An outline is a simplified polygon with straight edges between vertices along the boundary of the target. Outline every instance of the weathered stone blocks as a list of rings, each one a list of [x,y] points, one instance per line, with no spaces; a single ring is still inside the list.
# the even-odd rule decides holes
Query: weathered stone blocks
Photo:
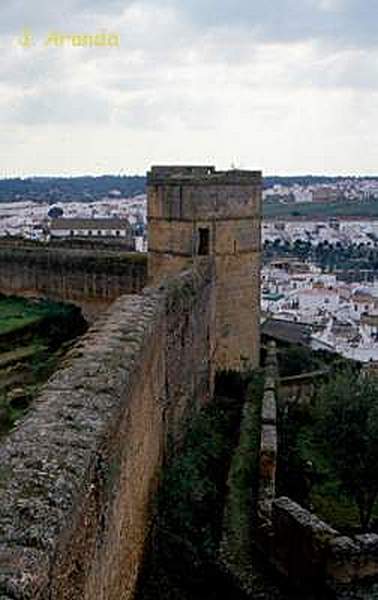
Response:
[[[316,516],[288,498],[282,497],[273,502],[272,509],[272,526],[274,533],[274,561],[282,572],[299,585],[303,583],[307,586],[312,582],[318,583],[326,578],[327,553],[329,544],[334,538],[339,533]]]
[[[153,167],[148,175],[148,206],[149,240],[148,268],[149,278],[154,283],[200,261],[213,261],[215,266],[216,301],[215,366],[217,370],[247,371],[259,365],[260,337],[259,327],[260,315],[260,283],[261,233],[261,172],[237,171],[218,172],[212,167]],[[201,245],[201,234],[206,234],[206,243]]]
[[[120,297],[66,356],[64,366],[48,381],[27,417],[0,447],[0,597],[22,600],[127,600],[132,598],[152,520],[152,504],[165,457],[179,442],[188,416],[211,397],[213,376],[213,273],[209,264],[205,270],[182,273],[157,289],[147,289],[141,296]]]
[[[276,425],[277,413],[276,399],[275,392],[269,389],[264,391],[263,399],[262,404],[262,425]]]
[[[13,245],[8,242],[0,245],[0,293],[47,297],[56,300],[73,302],[81,306],[87,319],[91,322],[117,298],[124,294],[140,293],[146,283],[147,273],[147,256],[139,253],[105,250],[97,251],[89,249],[78,249]]]

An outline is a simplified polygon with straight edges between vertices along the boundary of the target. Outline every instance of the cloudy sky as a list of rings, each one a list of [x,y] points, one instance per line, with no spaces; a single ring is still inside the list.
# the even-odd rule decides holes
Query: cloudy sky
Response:
[[[0,176],[48,174],[144,173],[152,163],[206,163],[221,167],[258,168],[269,174],[327,173],[334,174],[378,174],[378,0],[195,0],[1,0],[0,9]],[[66,44],[62,47],[45,46],[45,40],[52,31],[67,35],[76,34],[116,33],[120,35],[120,47],[79,48]],[[18,42],[25,27],[33,35],[33,47],[25,48]]]

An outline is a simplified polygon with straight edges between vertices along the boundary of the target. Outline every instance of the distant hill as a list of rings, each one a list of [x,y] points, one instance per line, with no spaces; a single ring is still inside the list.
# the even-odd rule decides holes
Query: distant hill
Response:
[[[58,202],[88,202],[98,200],[111,192],[118,191],[122,197],[130,197],[145,193],[146,189],[146,177],[137,175],[116,176],[112,175],[105,175],[96,177],[91,176],[71,177],[40,177],[5,179],[0,180],[0,202],[26,201],[47,202],[51,204]],[[300,216],[313,215],[324,210],[331,216],[342,216],[346,205],[338,203],[336,206],[318,207],[311,205],[263,205],[267,216]],[[338,177],[306,175],[304,176],[268,176],[264,178],[264,188],[270,187],[275,184],[291,186],[295,184],[304,185],[312,185],[322,183],[334,183],[347,177]],[[365,203],[353,202],[347,204],[346,211],[347,215],[378,216],[378,205]],[[378,179],[378,177],[365,177],[362,179]],[[351,177],[347,179],[359,179]]]
[[[142,176],[114,176],[106,175],[97,177],[88,176],[67,178],[56,178],[44,177],[8,179],[0,180],[0,202],[7,202],[32,200],[38,202],[48,202],[52,203],[59,202],[78,201],[86,202],[99,199],[116,189],[124,198],[145,193],[146,178]]]
[[[304,218],[321,220],[334,217],[345,218],[351,218],[374,219],[378,218],[378,200],[372,199],[367,200],[341,201],[327,204],[323,203],[297,203],[293,204],[267,203],[263,203],[263,214],[264,218],[271,219],[277,218],[285,220]]]
[[[288,186],[292,186],[296,184],[303,186],[306,186],[320,184],[333,184],[347,179],[350,180],[354,180],[358,181],[359,179],[368,180],[377,180],[378,176],[365,176],[361,177],[351,176],[334,176],[312,175],[305,175],[301,176],[264,176],[264,187],[267,188],[271,187],[276,184]]]

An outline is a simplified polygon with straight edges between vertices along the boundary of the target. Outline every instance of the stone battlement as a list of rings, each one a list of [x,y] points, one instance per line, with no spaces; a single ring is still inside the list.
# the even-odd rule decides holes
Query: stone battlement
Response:
[[[180,183],[194,185],[212,185],[245,184],[249,182],[259,182],[262,175],[260,171],[256,171],[232,169],[227,171],[217,171],[214,166],[186,166],[153,166],[147,176],[148,185],[158,185],[162,183],[169,185],[176,185]]]

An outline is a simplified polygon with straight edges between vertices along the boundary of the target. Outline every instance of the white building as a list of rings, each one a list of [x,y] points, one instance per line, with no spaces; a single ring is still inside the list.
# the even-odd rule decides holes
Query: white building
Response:
[[[51,239],[83,238],[88,239],[105,239],[103,238],[112,239],[119,238],[124,243],[132,245],[132,230],[128,219],[106,218],[62,218],[53,219],[50,226]]]
[[[296,203],[301,203],[312,202],[313,200],[313,194],[311,190],[307,188],[304,188],[299,186],[295,186],[292,193],[293,193],[294,199]]]

